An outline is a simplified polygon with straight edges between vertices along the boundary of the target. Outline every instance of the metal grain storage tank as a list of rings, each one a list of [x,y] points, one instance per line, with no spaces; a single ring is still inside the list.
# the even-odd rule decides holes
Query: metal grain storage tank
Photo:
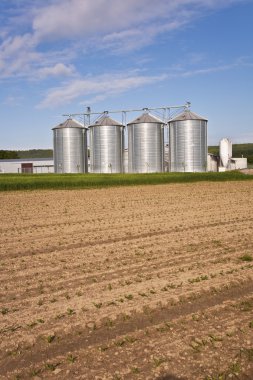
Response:
[[[220,158],[221,162],[220,162],[223,167],[228,168],[230,159],[232,158],[232,143],[229,139],[225,138],[224,138],[220,140],[219,146],[219,150]]]
[[[128,124],[128,171],[132,173],[164,172],[164,124],[162,121],[150,114],[145,113]]]
[[[89,126],[90,136],[90,171],[93,173],[122,173],[124,164],[123,163],[124,141],[124,126],[116,121],[112,119],[107,115],[103,115],[92,125]]]
[[[204,118],[188,110],[186,110],[170,121],[169,125],[170,167],[170,172],[205,172],[207,168],[207,119]]]
[[[84,173],[88,171],[87,143],[87,129],[82,124],[77,121],[73,119],[69,118],[64,122],[53,128],[54,150],[54,169],[55,173]]]

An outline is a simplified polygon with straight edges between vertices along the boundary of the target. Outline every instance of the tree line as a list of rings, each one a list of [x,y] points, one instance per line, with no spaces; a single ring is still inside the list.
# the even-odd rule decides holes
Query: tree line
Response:
[[[232,147],[232,156],[237,158],[242,157],[242,156],[247,158],[248,162],[248,164],[253,164],[253,143],[249,143],[245,144],[233,144]],[[208,152],[217,155],[219,155],[219,146],[209,146],[208,148]]]
[[[39,158],[53,158],[53,150],[51,149],[34,149],[30,150],[0,150],[0,159],[12,159]]]

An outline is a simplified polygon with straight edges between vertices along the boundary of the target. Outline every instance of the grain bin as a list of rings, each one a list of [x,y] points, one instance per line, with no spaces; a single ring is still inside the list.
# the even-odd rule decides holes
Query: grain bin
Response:
[[[93,173],[123,173],[123,163],[124,141],[124,126],[116,121],[112,119],[106,114],[98,119],[94,124],[89,126],[90,136],[90,171]]]
[[[73,119],[69,118],[64,122],[53,128],[54,152],[54,173],[84,173],[88,171],[87,144],[87,130],[82,124],[77,121]]]
[[[169,133],[170,171],[173,172],[205,172],[207,169],[207,119],[199,116],[189,110],[186,110],[169,122]]]
[[[139,117],[128,124],[128,171],[132,173],[164,172],[164,123],[159,119],[148,113],[144,113]]]

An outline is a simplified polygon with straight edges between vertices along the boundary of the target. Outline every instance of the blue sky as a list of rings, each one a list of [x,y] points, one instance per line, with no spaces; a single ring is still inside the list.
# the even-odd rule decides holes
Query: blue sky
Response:
[[[1,130],[0,149],[52,148],[52,127],[64,120],[62,113],[82,112],[88,105],[95,111],[164,106],[191,102],[193,111],[208,118],[208,145],[217,144],[222,137],[229,137],[234,143],[253,142],[252,102],[253,98],[253,49],[252,45],[253,29],[253,0],[90,0],[0,0],[0,96]],[[120,120],[121,116],[113,115]]]

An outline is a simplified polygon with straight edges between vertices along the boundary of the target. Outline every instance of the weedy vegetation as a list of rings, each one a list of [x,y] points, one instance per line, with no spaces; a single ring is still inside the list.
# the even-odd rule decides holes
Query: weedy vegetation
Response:
[[[159,173],[137,174],[94,174],[90,173],[86,174],[1,174],[0,191],[28,190],[43,189],[79,189],[98,188],[141,185],[150,185],[176,183],[188,183],[206,181],[216,182],[229,181],[244,181],[253,180],[253,176],[246,175],[238,171],[229,171],[231,172],[217,173],[213,172],[203,173]]]

